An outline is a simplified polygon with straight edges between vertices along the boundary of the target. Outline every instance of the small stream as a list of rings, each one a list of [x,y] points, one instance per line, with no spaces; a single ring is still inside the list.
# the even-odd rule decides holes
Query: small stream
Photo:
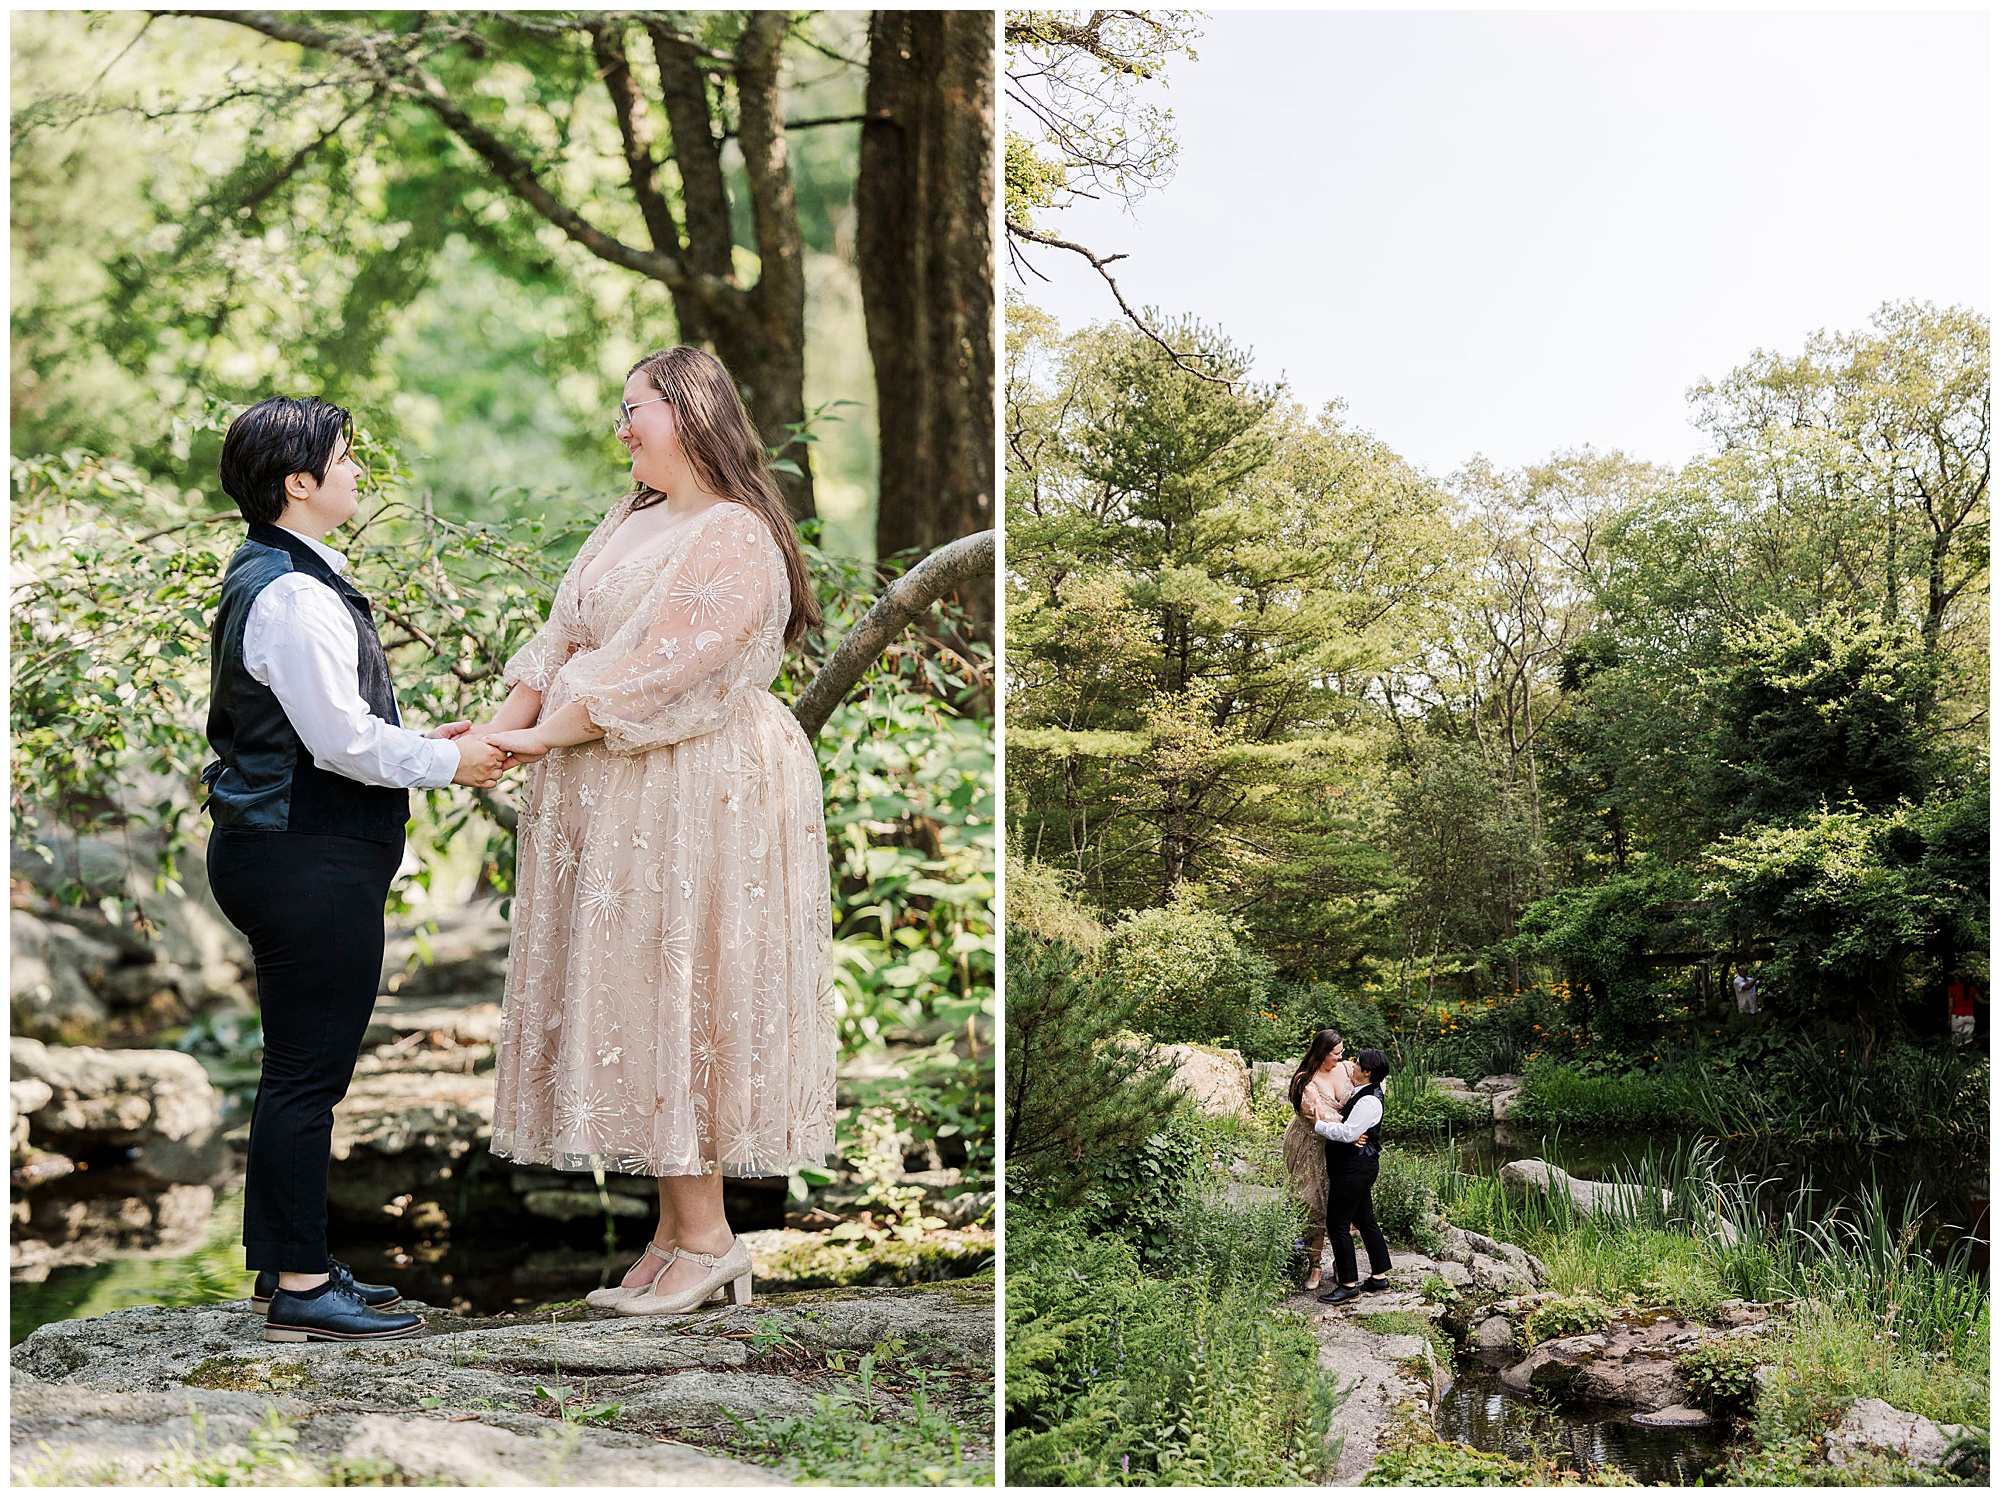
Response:
[[[1587,1404],[1552,1407],[1503,1386],[1498,1366],[1468,1355],[1457,1360],[1453,1383],[1439,1407],[1435,1426],[1442,1439],[1525,1460],[1541,1455],[1566,1469],[1585,1474],[1607,1467],[1624,1471],[1644,1484],[1694,1485],[1721,1468],[1726,1459],[1731,1429],[1722,1421],[1697,1429],[1653,1429],[1631,1422],[1631,1410]]]

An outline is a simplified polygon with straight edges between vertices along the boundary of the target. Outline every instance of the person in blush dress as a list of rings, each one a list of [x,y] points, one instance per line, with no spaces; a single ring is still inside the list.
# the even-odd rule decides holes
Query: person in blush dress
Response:
[[[616,430],[632,455],[634,488],[599,525],[568,568],[542,630],[505,667],[512,693],[483,736],[519,761],[537,761],[519,821],[513,936],[499,1053],[492,1151],[517,1162],[656,1178],[660,1215],[652,1240],[620,1282],[588,1297],[630,1316],[690,1312],[727,1288],[747,1303],[752,1263],[724,1217],[723,1178],[782,1176],[833,1151],[835,1036],[822,969],[832,927],[821,777],[807,735],[769,688],[790,645],[820,617],[797,537],[733,381],[713,355],[683,346],[645,357],[628,377]]]
[[[1309,1221],[1302,1244],[1312,1263],[1305,1287],[1309,1292],[1320,1287],[1326,1231],[1327,1174],[1324,1142],[1313,1128],[1322,1118],[1338,1118],[1354,1087],[1353,1075],[1343,1059],[1345,1042],[1336,1030],[1325,1028],[1317,1030],[1290,1084],[1288,1095],[1295,1112],[1283,1135],[1282,1147],[1293,1194],[1305,1204]]]

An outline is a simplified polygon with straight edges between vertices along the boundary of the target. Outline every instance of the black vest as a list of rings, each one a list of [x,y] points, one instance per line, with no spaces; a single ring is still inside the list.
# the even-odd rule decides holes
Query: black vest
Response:
[[[409,814],[408,790],[371,786],[316,767],[275,695],[243,668],[243,641],[251,607],[265,587],[288,572],[300,571],[334,589],[354,615],[359,643],[357,685],[370,710],[388,723],[401,725],[388,666],[368,601],[295,534],[275,525],[256,524],[226,567],[211,645],[211,705],[206,735],[217,757],[201,773],[210,793],[207,805],[216,826],[352,836],[378,842],[401,841]]]
[[[1379,1121],[1365,1132],[1358,1141],[1344,1143],[1328,1140],[1329,1170],[1333,1170],[1338,1160],[1344,1168],[1353,1168],[1379,1158],[1381,1143],[1381,1122]],[[1379,1082],[1373,1081],[1353,1092],[1341,1111],[1341,1121],[1346,1122],[1354,1109],[1363,1097],[1372,1095],[1382,1102],[1382,1090]]]

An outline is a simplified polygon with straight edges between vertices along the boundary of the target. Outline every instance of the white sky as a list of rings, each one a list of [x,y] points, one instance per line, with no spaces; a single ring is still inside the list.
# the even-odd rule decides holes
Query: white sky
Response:
[[[1086,202],[1044,221],[1061,236],[1132,257],[1113,268],[1130,302],[1199,316],[1254,352],[1257,378],[1283,377],[1309,406],[1343,397],[1351,419],[1438,476],[1479,452],[1510,468],[1583,443],[1677,465],[1708,444],[1689,423],[1685,392],[1699,377],[1723,375],[1758,347],[1796,351],[1809,331],[1858,329],[1882,301],[1912,297],[1990,310],[1990,52],[1985,12],[1210,12],[1195,62],[1176,61],[1165,92],[1181,146],[1177,176],[1135,206]],[[1071,328],[1117,315],[1108,290],[1077,257],[1043,249],[1024,292]]]

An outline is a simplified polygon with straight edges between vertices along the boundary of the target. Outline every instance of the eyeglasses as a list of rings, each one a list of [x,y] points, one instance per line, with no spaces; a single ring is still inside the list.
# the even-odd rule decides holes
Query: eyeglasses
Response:
[[[668,400],[670,398],[663,396],[637,402],[621,402],[619,416],[614,419],[614,434],[621,434],[628,430],[632,421],[634,410],[639,406]]]

